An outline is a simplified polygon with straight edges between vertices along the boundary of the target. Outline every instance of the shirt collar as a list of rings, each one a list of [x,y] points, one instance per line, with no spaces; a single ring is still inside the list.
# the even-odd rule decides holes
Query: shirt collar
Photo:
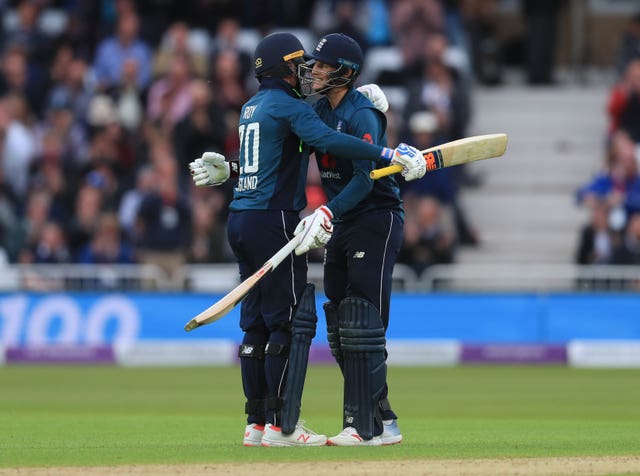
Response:
[[[297,99],[302,98],[301,94],[297,90],[282,79],[280,78],[272,78],[266,77],[262,79],[259,90],[275,89],[279,89],[283,91],[289,95]]]

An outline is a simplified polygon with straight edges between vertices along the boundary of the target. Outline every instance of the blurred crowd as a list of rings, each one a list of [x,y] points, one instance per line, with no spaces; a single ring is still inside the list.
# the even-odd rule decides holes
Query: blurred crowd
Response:
[[[640,176],[639,172],[640,156],[640,11],[635,17],[630,18],[622,37],[615,64],[616,80],[610,91],[607,104],[608,124],[605,140],[605,153],[601,163],[601,170],[582,185],[576,192],[577,202],[589,211],[589,219],[580,232],[575,259],[578,264],[604,264],[627,265],[640,264]]]
[[[480,46],[491,40],[489,21],[497,2],[484,0],[339,0],[293,1],[207,0],[182,2],[171,0],[0,0],[3,25],[0,41],[0,260],[12,263],[154,263],[170,273],[184,264],[224,262],[234,260],[226,240],[225,222],[234,184],[197,190],[190,179],[187,164],[206,151],[218,151],[233,160],[238,150],[237,124],[240,107],[258,88],[252,73],[253,49],[263,34],[280,29],[299,33],[309,49],[324,33],[341,31],[355,38],[366,52],[363,79],[378,83],[390,93],[388,139],[390,147],[404,141],[423,148],[467,135],[471,114],[471,97]],[[453,262],[458,246],[478,244],[478,234],[458,200],[459,188],[477,183],[461,166],[430,174],[423,180],[401,185],[406,207],[405,240],[399,261],[420,273],[432,264]],[[630,60],[620,85],[622,96],[640,88],[640,65]],[[309,209],[315,208],[324,198],[317,173],[311,167],[308,187]],[[617,114],[615,128],[624,124],[631,112]],[[640,108],[638,98],[624,102],[628,108]],[[610,162],[611,175],[625,157]],[[614,154],[625,154],[621,138]]]

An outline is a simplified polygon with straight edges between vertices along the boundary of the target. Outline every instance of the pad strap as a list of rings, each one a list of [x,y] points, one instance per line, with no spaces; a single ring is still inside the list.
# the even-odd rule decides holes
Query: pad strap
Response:
[[[263,359],[265,354],[265,345],[243,344],[239,345],[238,357],[243,358],[248,358]]]
[[[329,301],[323,304],[323,308],[325,313],[327,333],[327,338],[332,356],[333,356],[342,371],[343,363],[343,357],[340,343],[340,339],[338,317],[338,306],[333,302]]]
[[[264,352],[265,354],[275,356],[287,356],[289,353],[289,347],[283,344],[268,342],[265,347]]]
[[[266,399],[251,399],[246,401],[245,406],[245,414],[253,414],[264,415],[265,411],[265,407]]]
[[[266,407],[267,413],[274,413],[278,411],[282,408],[283,404],[283,399],[279,397],[273,396],[271,396],[266,398]]]

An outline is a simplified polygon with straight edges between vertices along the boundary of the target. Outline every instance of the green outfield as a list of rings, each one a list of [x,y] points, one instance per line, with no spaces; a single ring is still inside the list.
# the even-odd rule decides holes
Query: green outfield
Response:
[[[443,368],[389,368],[392,402],[399,415],[405,443],[386,448],[331,448],[283,449],[245,448],[240,444],[244,425],[243,402],[238,368],[176,368],[44,367],[0,367],[0,467],[247,462],[443,458],[495,458],[565,456],[640,455],[640,370],[585,370],[562,367],[518,367],[490,366]],[[331,434],[340,431],[341,399],[341,379],[334,365],[310,367],[303,403],[303,416],[314,431]]]

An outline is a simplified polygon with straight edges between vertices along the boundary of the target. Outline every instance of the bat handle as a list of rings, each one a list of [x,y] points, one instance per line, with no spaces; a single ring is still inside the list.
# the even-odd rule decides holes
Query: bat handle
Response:
[[[302,238],[302,233],[295,236],[282,248],[264,264],[272,266],[269,270],[277,266],[287,257],[293,252],[300,242]]]
[[[401,172],[402,170],[402,166],[398,164],[394,164],[381,168],[372,170],[370,173],[370,178],[375,180],[386,176]]]

